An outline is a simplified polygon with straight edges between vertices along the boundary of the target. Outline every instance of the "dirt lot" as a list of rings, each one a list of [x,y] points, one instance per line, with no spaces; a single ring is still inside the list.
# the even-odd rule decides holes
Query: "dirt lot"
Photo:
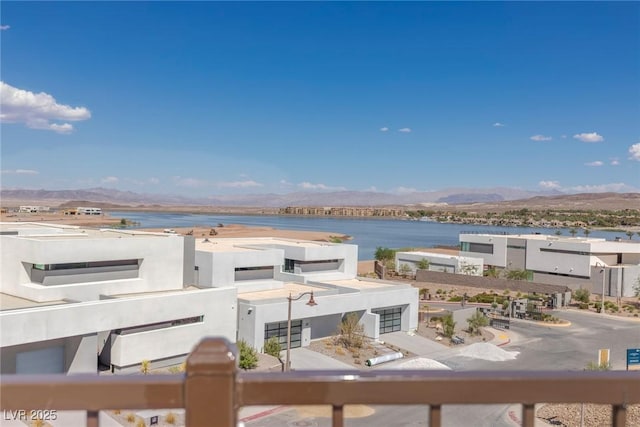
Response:
[[[309,347],[309,349],[328,356],[345,363],[361,369],[371,369],[365,365],[365,361],[371,358],[400,351],[404,354],[404,357],[412,357],[414,354],[390,345],[379,343],[365,337],[363,346],[360,348],[349,350],[341,345],[336,343],[335,337],[330,337],[325,339],[312,341]]]

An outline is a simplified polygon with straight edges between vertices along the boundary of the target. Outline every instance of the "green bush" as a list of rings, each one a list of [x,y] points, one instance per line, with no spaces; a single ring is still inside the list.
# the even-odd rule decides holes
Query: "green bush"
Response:
[[[589,308],[589,304],[585,302],[581,302],[579,305],[579,309],[580,309],[584,310]]]
[[[264,353],[272,356],[278,358],[280,357],[280,353],[282,349],[278,337],[274,337],[276,336],[270,338],[265,342],[264,347]]]
[[[443,335],[448,338],[451,338],[455,333],[455,328],[456,322],[454,322],[452,314],[448,314],[442,317],[443,332]]]
[[[480,335],[480,327],[485,327],[489,325],[489,319],[485,316],[479,311],[476,311],[472,316],[467,319],[468,327],[468,332],[472,335]]]
[[[590,298],[590,292],[586,289],[577,289],[577,290],[573,292],[573,298],[577,301],[583,303],[588,303]]]
[[[240,355],[239,366],[242,369],[247,370],[256,368],[258,363],[258,358],[256,350],[248,344],[243,340],[238,341],[238,346]]]
[[[458,302],[462,301],[463,297],[458,295],[454,296],[453,296],[448,299],[449,302]]]

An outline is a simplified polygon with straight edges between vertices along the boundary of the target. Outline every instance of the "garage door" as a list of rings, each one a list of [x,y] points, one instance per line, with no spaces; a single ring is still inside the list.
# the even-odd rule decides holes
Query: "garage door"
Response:
[[[275,322],[271,323],[265,324],[265,342],[272,337],[277,337],[282,349],[287,349],[287,322]],[[301,347],[302,327],[302,320],[291,320],[291,348],[296,348]]]
[[[64,346],[59,346],[18,353],[16,357],[16,374],[41,374],[64,373]]]
[[[392,308],[380,309],[372,310],[372,312],[380,316],[380,334],[388,333],[402,330],[401,329],[401,323],[402,307],[394,307]]]

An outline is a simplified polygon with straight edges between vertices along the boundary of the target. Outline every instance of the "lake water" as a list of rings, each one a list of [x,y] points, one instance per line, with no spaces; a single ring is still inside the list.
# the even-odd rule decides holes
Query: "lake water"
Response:
[[[430,247],[440,245],[457,246],[459,242],[458,237],[461,232],[486,233],[529,234],[533,233],[554,234],[555,229],[519,227],[478,226],[462,224],[442,224],[436,222],[355,218],[278,216],[222,215],[135,212],[109,212],[112,217],[129,219],[140,223],[139,228],[160,228],[193,227],[197,226],[214,227],[219,223],[226,224],[240,224],[250,226],[265,226],[282,229],[323,231],[352,236],[353,240],[347,241],[359,246],[359,260],[373,259],[375,250],[379,246],[393,248]],[[626,238],[623,232],[612,232],[593,230],[589,237],[599,237],[612,240],[616,237]],[[568,229],[562,229],[563,236],[570,236]]]

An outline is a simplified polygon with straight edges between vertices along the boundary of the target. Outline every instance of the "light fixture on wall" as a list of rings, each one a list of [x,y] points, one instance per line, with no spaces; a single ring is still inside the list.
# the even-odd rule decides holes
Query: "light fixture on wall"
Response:
[[[251,315],[249,314],[252,314],[253,310],[253,308],[251,307],[249,307],[247,313],[247,314]]]

